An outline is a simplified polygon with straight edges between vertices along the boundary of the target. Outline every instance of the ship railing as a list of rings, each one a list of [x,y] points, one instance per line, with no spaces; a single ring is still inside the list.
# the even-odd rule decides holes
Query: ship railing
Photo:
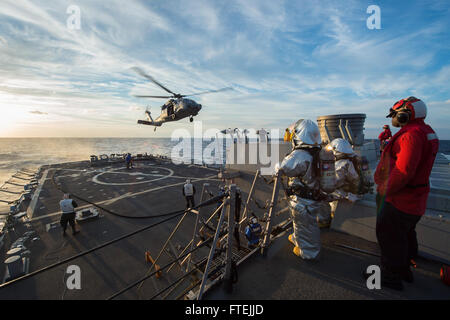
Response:
[[[14,174],[10,179],[3,183],[3,184],[0,188],[0,202],[11,205],[10,210],[10,214],[16,214],[20,208],[22,202],[31,199],[32,194],[34,190],[38,184],[37,178],[37,174],[24,169],[21,169]]]

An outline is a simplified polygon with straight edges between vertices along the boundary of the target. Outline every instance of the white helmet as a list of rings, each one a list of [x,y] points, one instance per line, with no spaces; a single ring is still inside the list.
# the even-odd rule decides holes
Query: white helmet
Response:
[[[335,155],[338,153],[352,155],[354,154],[354,152],[351,145],[347,140],[340,138],[335,138],[330,144]]]
[[[316,123],[308,119],[306,119],[300,122],[297,122],[294,128],[292,142],[294,148],[297,148],[301,146],[312,146],[319,147],[322,142],[319,129]]]

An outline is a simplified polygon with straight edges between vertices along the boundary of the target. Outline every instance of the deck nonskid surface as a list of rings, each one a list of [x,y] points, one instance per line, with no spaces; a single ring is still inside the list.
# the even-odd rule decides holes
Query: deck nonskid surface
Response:
[[[46,225],[60,220],[59,202],[62,197],[61,189],[117,213],[133,217],[157,215],[186,208],[181,186],[189,176],[197,189],[196,200],[198,204],[203,183],[210,183],[209,190],[216,194],[221,183],[217,178],[217,171],[195,166],[175,165],[169,162],[138,161],[134,169],[128,170],[120,163],[103,167],[91,167],[85,162],[47,168],[48,176],[39,195],[31,223],[41,239],[31,247],[31,272],[156,222],[164,218],[142,219],[129,219],[115,216],[101,209],[99,218],[79,224],[80,234],[63,238],[59,228],[47,233]],[[219,286],[206,294],[205,299],[440,299],[450,299],[450,288],[442,283],[439,278],[440,263],[419,259],[419,268],[415,270],[416,281],[414,285],[406,285],[406,290],[400,293],[389,289],[378,291],[368,290],[361,276],[362,269],[368,265],[378,263],[378,258],[337,246],[339,243],[374,252],[379,249],[376,244],[351,236],[323,229],[321,237],[323,245],[320,261],[312,262],[304,261],[292,254],[292,247],[286,236],[275,241],[271,246],[267,258],[255,255],[239,267],[239,279],[231,295],[226,295]],[[145,275],[149,267],[144,257],[145,251],[150,251],[153,258],[157,256],[162,246],[180,219],[179,217],[38,275],[4,288],[0,290],[0,299],[104,299]],[[122,299],[147,299],[183,274],[177,266],[159,279],[154,278],[147,280],[139,292],[135,287],[117,298]],[[195,214],[189,212],[168,248],[172,254],[177,254],[192,238],[195,218]],[[67,277],[66,269],[71,263],[81,268],[81,290],[67,290],[65,282]],[[259,178],[254,196],[262,206],[270,197],[272,187]],[[235,181],[242,191],[244,202],[253,179],[252,175],[243,175]],[[257,216],[262,216],[266,210],[251,202],[250,207]],[[160,258],[159,264],[164,265],[173,259],[166,251]],[[214,209],[215,204],[202,209],[201,214],[206,219]],[[275,223],[287,218],[289,213],[284,213],[275,218]],[[81,208],[91,206],[86,202],[75,198]],[[203,248],[199,256],[208,255],[208,248]],[[286,205],[282,200],[277,211]]]
[[[181,191],[186,178],[191,178],[197,190],[196,202],[199,202],[203,183],[208,182],[213,193],[217,194],[219,182],[216,171],[197,167],[178,166],[168,163],[160,164],[140,162],[134,169],[128,170],[121,165],[104,168],[73,168],[49,168],[49,177],[45,182],[30,223],[42,239],[31,248],[31,272],[78,253],[89,249],[143,227],[160,221],[165,218],[129,219],[115,216],[100,209],[100,218],[78,224],[81,232],[75,236],[71,235],[69,226],[67,237],[63,238],[59,227],[47,233],[46,224],[60,221],[59,202],[63,194],[59,188],[72,194],[81,208],[91,205],[78,198],[99,204],[103,207],[119,214],[134,217],[158,215],[185,209],[185,201]],[[16,299],[58,299],[62,297],[69,299],[104,299],[146,274],[149,265],[145,260],[145,251],[149,251],[155,259],[163,244],[181,217],[177,217],[165,223],[87,255],[61,266],[0,290],[0,297]],[[192,238],[195,219],[195,213],[189,213],[184,220],[169,246],[171,253],[179,254],[178,248],[185,246]],[[140,292],[143,297],[149,297],[167,285],[175,278],[182,274],[177,266],[172,272],[157,280],[151,279],[147,281]],[[73,263],[80,267],[82,275],[82,290],[66,290],[64,280],[66,267]],[[166,251],[161,257],[158,264],[163,265],[172,259]],[[135,289],[120,297],[127,298],[139,298]],[[204,207],[203,213],[206,217],[215,206]],[[95,176],[102,184],[96,183]]]

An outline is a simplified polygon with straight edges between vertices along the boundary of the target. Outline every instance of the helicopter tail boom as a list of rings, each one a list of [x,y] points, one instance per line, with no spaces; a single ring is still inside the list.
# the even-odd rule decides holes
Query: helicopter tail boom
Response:
[[[155,126],[161,126],[162,124],[157,122],[151,121],[142,120],[138,120],[137,123],[140,124]]]
[[[147,117],[147,120],[138,120],[137,123],[140,124],[155,126],[161,126],[162,124],[162,122],[157,121],[155,122],[151,116],[151,112],[147,109],[146,109],[145,113]]]

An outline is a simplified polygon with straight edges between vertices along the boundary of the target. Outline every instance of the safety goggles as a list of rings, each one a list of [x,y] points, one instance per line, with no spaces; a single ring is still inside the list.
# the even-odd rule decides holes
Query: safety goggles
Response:
[[[403,99],[398,101],[393,105],[394,106],[390,108],[389,113],[386,117],[387,118],[391,118],[395,117],[400,110],[407,104],[408,100]]]
[[[390,108],[390,112],[389,113],[386,117],[387,118],[391,118],[395,117],[395,116],[397,113],[397,111],[392,108]]]
[[[398,112],[403,109],[404,110],[408,104],[420,100],[412,96],[411,97],[397,101],[390,110],[389,114],[385,117],[387,118],[391,118],[395,117]],[[408,110],[407,110],[405,111],[410,111]]]

